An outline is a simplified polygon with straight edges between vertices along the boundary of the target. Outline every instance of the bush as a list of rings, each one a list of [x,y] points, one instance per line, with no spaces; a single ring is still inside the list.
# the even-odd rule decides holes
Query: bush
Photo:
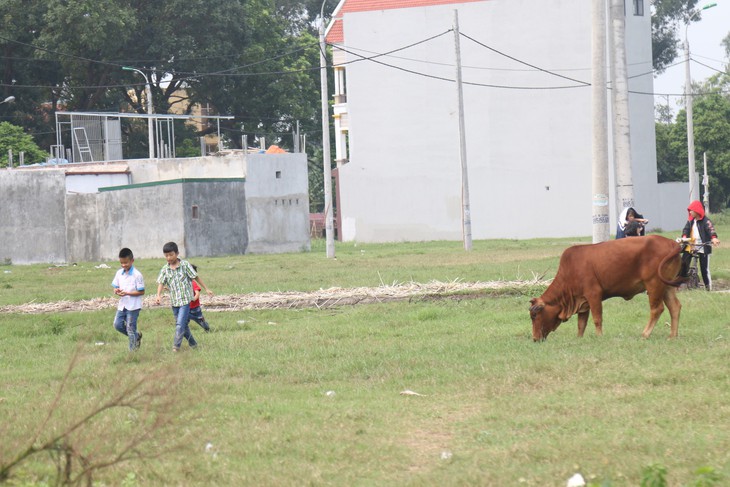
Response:
[[[39,148],[35,143],[30,135],[24,133],[22,128],[6,122],[0,122],[0,167],[8,167],[7,153],[11,149],[13,154],[14,164],[16,166],[20,152],[24,152],[24,164],[30,164],[44,162],[46,158],[47,153]]]

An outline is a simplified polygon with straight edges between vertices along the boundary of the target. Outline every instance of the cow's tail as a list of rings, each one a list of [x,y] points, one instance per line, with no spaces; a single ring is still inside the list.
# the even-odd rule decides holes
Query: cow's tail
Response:
[[[666,263],[676,256],[682,252],[682,245],[677,245],[676,249],[671,252],[666,256],[662,260],[659,265],[657,270],[659,278],[667,285],[678,287],[682,284],[687,281],[687,277],[679,276],[675,279],[670,281],[666,279],[663,275],[663,269]]]

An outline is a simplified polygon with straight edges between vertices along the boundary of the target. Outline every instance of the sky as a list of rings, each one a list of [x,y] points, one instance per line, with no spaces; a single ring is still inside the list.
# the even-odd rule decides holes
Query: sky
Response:
[[[727,61],[724,49],[720,42],[730,33],[730,0],[714,0],[717,5],[702,12],[700,21],[692,23],[687,30],[689,39],[691,58],[722,71]],[[685,69],[683,43],[679,50],[680,56],[673,62],[681,64],[668,68],[661,76],[654,78],[654,94],[666,94],[681,95],[684,89]],[[691,77],[694,82],[702,81],[717,72],[691,61],[690,65]],[[673,95],[669,100],[669,106],[676,112],[680,107],[681,98]],[[667,104],[667,96],[656,95],[654,104]],[[681,25],[679,35],[680,40],[684,43],[684,26]],[[697,3],[700,7],[712,3],[711,0]]]

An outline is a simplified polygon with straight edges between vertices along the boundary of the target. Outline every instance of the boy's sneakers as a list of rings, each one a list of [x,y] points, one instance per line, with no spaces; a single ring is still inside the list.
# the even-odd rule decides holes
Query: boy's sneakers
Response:
[[[179,352],[179,347],[173,347],[172,350],[174,352]]]
[[[141,345],[142,337],[142,333],[138,333],[137,336],[136,342],[135,349],[139,349]]]

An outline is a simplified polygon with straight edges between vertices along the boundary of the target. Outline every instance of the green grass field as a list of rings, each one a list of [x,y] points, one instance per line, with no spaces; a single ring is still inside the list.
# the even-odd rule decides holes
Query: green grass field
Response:
[[[596,486],[665,485],[730,485],[730,342],[730,292],[681,291],[680,339],[669,341],[666,311],[650,340],[639,339],[649,315],[646,296],[604,302],[604,337],[595,337],[591,323],[584,339],[576,338],[576,317],[565,323],[543,343],[532,343],[527,296],[515,291],[487,297],[465,296],[324,309],[205,312],[215,331],[207,335],[191,322],[201,349],[171,353],[173,326],[169,309],[145,309],[139,319],[145,342],[137,353],[129,354],[126,339],[112,328],[113,310],[61,313],[0,315],[0,436],[0,470],[32,446],[51,445],[48,451],[32,454],[9,471],[8,485],[53,485],[69,459],[74,473],[99,463],[111,466],[92,469],[95,485],[406,485],[563,486],[576,471]],[[554,275],[560,253],[573,242],[589,242],[589,238],[516,241],[477,241],[467,254],[458,242],[409,243],[374,245],[337,244],[337,260],[325,259],[323,242],[314,242],[310,253],[193,259],[207,284],[218,294],[312,290],[331,287],[375,286],[402,282],[515,280]],[[0,266],[0,305],[109,297],[116,263],[108,261],[110,268],[96,268],[100,262],[63,266]],[[716,283],[730,282],[730,253],[724,244],[713,253],[712,270]],[[162,259],[136,261],[151,294]],[[87,420],[62,439],[51,441],[107,400],[114,406]],[[730,237],[730,226],[720,219],[717,232]],[[664,483],[648,483],[652,473]]]

